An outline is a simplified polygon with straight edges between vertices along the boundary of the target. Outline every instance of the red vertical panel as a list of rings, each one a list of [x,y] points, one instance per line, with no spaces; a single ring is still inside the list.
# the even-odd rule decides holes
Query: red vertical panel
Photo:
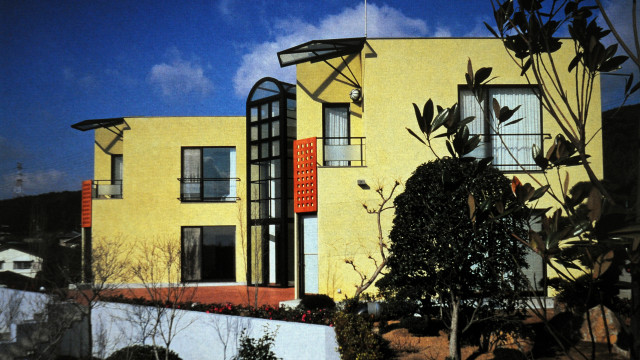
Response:
[[[294,141],[294,210],[296,213],[317,212],[317,171],[316,146],[317,142],[315,137]]]
[[[82,182],[82,191],[81,222],[81,226],[84,228],[91,227],[92,215],[92,180],[87,180]]]

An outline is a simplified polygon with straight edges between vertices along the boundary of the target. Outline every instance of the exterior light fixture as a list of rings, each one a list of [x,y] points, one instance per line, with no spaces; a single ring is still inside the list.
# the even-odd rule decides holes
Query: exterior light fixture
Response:
[[[363,189],[365,189],[365,190],[370,188],[369,186],[364,179],[358,179],[357,181],[357,185]]]
[[[355,88],[353,89],[352,89],[349,96],[350,96],[350,98],[353,102],[357,102],[361,100],[362,98],[362,90],[359,88]]]

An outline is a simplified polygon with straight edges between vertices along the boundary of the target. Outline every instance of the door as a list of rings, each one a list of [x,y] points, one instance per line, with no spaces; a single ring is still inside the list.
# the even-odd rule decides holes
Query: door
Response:
[[[317,214],[305,215],[301,216],[300,228],[302,250],[303,254],[302,259],[303,263],[302,272],[303,284],[301,293],[316,294],[319,292],[318,285],[318,249],[317,226]]]

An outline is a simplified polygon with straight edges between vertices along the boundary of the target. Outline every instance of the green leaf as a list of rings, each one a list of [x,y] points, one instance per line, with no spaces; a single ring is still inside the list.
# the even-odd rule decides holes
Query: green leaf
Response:
[[[424,118],[420,113],[420,111],[418,107],[414,102],[413,104],[414,110],[416,118],[417,121],[420,129],[423,133],[427,133],[427,130],[425,124]]]
[[[465,145],[464,155],[465,155],[471,152],[477,148],[480,141],[480,135],[473,135],[467,142],[466,147]]]
[[[473,87],[474,83],[473,84],[474,74],[472,64],[472,63],[469,57],[467,67],[467,84],[469,87]]]
[[[483,67],[478,70],[475,74],[475,84],[478,85],[482,84],[491,75],[492,69],[491,67]]]
[[[624,62],[629,58],[625,56],[615,56],[604,62],[600,67],[599,71],[602,72],[610,72],[619,69]]]
[[[514,113],[518,111],[521,106],[520,104],[513,109],[510,109],[506,106],[500,109],[498,120],[500,124],[501,123],[505,121],[510,119],[514,114]]]
[[[533,201],[538,199],[542,197],[548,190],[550,187],[549,185],[545,185],[535,190],[532,196],[529,200],[529,201]]]
[[[496,33],[494,29],[485,22],[483,22],[485,26],[494,36],[494,37],[499,38],[498,34]]]
[[[582,53],[578,53],[571,61],[568,67],[568,72],[571,72],[579,63],[582,57]]]
[[[412,135],[419,141],[425,145],[426,145],[425,141],[424,141],[416,134],[410,129],[408,128],[406,128],[408,132]]]
[[[430,98],[424,105],[422,117],[425,124],[425,129],[429,132],[430,128],[434,113],[433,101]]]
[[[523,120],[523,118],[520,118],[513,120],[505,124],[504,126],[507,126],[515,124]]]
[[[456,158],[457,156],[457,155],[452,146],[450,141],[447,141],[446,143],[447,149],[453,158]]]
[[[431,131],[432,133],[442,126],[447,119],[449,113],[449,109],[447,108],[448,109],[444,109],[437,114],[431,126]]]
[[[633,73],[630,73],[630,75],[625,85],[625,94],[628,94],[630,89],[633,82]]]
[[[528,58],[524,65],[523,65],[520,76],[524,76],[524,75],[529,68],[531,67],[532,63],[532,58]]]

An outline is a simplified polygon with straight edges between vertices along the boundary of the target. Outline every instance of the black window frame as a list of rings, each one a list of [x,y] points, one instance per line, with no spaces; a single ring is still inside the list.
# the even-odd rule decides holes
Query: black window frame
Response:
[[[539,135],[539,138],[541,151],[544,151],[544,139],[551,139],[550,134],[544,134],[544,116],[543,105],[539,95],[541,91],[540,86],[532,84],[493,84],[489,85],[485,85],[485,89],[521,89],[525,88],[532,89],[534,93],[538,92],[539,108],[539,133],[533,134],[511,134],[508,136],[518,136]],[[492,137],[496,135],[491,134],[491,130],[488,119],[493,112],[493,108],[489,98],[489,91],[484,91],[483,96],[484,110],[484,119],[483,134],[477,134],[481,136],[481,142],[490,142]],[[492,165],[498,169],[506,173],[541,173],[545,171],[537,166],[531,158],[531,163],[519,164],[525,167],[534,167],[524,170],[517,164],[498,164],[492,161]],[[462,90],[470,91],[467,84],[458,84],[458,105],[462,104]],[[505,169],[506,166],[512,167],[518,165],[518,169]],[[493,157],[493,148],[491,148],[491,153],[485,155]],[[517,119],[517,115],[515,115],[513,119]]]
[[[219,197],[204,197],[204,190],[205,182],[218,180],[222,181],[226,180],[233,181],[239,181],[239,177],[219,178],[206,178],[201,176],[199,179],[199,192],[200,196],[197,198],[185,198],[183,191],[183,184],[186,179],[184,176],[185,169],[184,154],[185,149],[200,149],[200,169],[203,174],[204,172],[204,149],[220,148],[233,149],[236,155],[236,159],[234,173],[237,173],[237,146],[182,146],[180,151],[181,171],[179,180],[180,184],[180,195],[179,200],[184,203],[199,203],[206,202],[229,203],[235,202],[239,200],[237,193],[237,185],[235,196]]]
[[[322,103],[322,131],[323,149],[327,139],[326,128],[326,109],[345,108],[347,116],[347,144],[351,146],[351,118],[350,103]],[[351,161],[345,161],[348,165],[327,165],[327,161],[324,158],[324,148],[323,153],[322,166],[327,167],[351,167]],[[341,161],[343,160],[333,160],[333,162]]]
[[[180,234],[181,242],[181,265],[180,269],[181,273],[181,282],[186,283],[213,282],[218,282],[222,283],[227,282],[236,282],[237,280],[236,268],[237,264],[236,248],[237,242],[237,227],[234,225],[202,225],[200,226],[181,226]],[[188,260],[185,255],[184,250],[184,228],[200,228],[200,234],[199,244],[200,248],[200,261],[199,261],[201,274],[202,272],[203,270],[204,258],[202,249],[204,240],[205,233],[204,228],[224,228],[233,228],[233,254],[232,265],[230,270],[233,275],[231,277],[219,278],[205,278],[202,274],[200,280],[186,280],[184,277],[185,268],[188,263]]]

